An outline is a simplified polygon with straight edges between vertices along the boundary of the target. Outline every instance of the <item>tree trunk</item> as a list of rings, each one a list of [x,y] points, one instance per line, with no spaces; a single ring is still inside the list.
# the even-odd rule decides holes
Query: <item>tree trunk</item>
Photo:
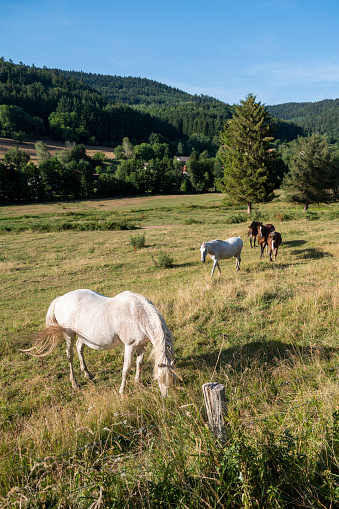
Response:
[[[309,203],[307,200],[304,205],[303,212],[306,212],[308,209]]]
[[[252,207],[251,203],[248,203],[247,206],[247,214],[249,214],[250,216]]]

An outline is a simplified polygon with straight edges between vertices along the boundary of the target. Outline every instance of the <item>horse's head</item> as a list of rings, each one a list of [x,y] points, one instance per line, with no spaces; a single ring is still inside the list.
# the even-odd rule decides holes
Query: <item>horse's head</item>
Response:
[[[257,221],[252,221],[251,225],[248,227],[249,229],[248,235],[252,237],[253,235],[257,235],[258,234],[258,230],[262,223]]]
[[[206,258],[207,252],[208,254],[206,242],[203,242],[201,245],[200,249],[201,253],[201,260],[204,264]]]
[[[170,361],[166,356],[162,362],[158,364],[157,369],[156,378],[158,381],[161,394],[163,397],[167,397],[169,387],[173,385],[176,379],[176,375],[174,369],[174,361]]]

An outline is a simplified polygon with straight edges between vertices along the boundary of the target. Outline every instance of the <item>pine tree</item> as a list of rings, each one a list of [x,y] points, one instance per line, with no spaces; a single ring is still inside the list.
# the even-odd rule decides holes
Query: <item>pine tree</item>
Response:
[[[282,186],[288,199],[295,202],[303,203],[305,213],[308,209],[309,204],[333,201],[338,198],[339,174],[339,159],[337,150],[329,145],[327,138],[318,134],[314,134],[306,138],[299,138],[290,144],[290,150],[289,171],[285,176]]]
[[[272,118],[264,106],[257,102],[255,95],[249,94],[245,100],[240,101],[240,105],[236,106],[234,116],[224,124],[224,130],[220,133],[221,149],[218,154],[224,168],[224,176],[217,181],[217,186],[226,196],[226,202],[230,205],[247,204],[247,213],[251,213],[252,203],[268,202],[273,199],[273,189],[272,174],[274,166],[275,152],[269,149],[270,145],[273,123]]]

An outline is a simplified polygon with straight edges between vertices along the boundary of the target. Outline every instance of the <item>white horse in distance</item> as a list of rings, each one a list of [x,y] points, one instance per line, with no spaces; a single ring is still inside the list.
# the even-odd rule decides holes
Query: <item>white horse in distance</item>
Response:
[[[234,257],[236,258],[236,271],[240,270],[241,255],[241,251],[243,246],[243,240],[239,237],[232,237],[226,240],[214,240],[202,243],[200,248],[201,254],[201,261],[205,263],[206,256],[208,253],[213,261],[214,261],[211,274],[211,279],[212,277],[216,266],[217,266],[221,275],[221,270],[218,262],[221,259],[228,259]]]
[[[139,381],[143,359],[147,344],[150,340],[153,346],[152,355],[154,359],[154,376],[158,381],[162,396],[166,396],[169,386],[174,383],[175,375],[173,367],[174,363],[174,342],[173,337],[163,317],[155,306],[146,298],[141,295],[128,291],[123,292],[112,298],[106,297],[87,289],[79,289],[67,293],[54,299],[48,309],[45,328],[28,336],[36,341],[33,347],[23,351],[37,357],[42,357],[51,353],[58,344],[62,334],[66,342],[66,351],[70,369],[70,378],[73,388],[78,388],[73,369],[73,347],[77,336],[76,346],[80,362],[80,367],[86,377],[91,379],[93,376],[87,369],[83,354],[85,346],[98,350],[107,350],[117,347],[124,346],[125,350],[120,395],[124,392],[127,376],[130,372],[133,353],[137,355],[135,380]]]

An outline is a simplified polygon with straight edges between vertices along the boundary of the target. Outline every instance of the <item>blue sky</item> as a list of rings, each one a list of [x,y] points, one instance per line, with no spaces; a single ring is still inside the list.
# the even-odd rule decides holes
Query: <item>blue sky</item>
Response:
[[[56,0],[0,0],[1,29],[0,34],[0,56],[15,63],[68,70],[74,70],[108,75],[133,76],[155,80],[193,94],[207,94],[230,104],[237,104],[250,93],[255,94],[258,100],[267,105],[291,102],[310,102],[339,98],[339,37],[338,32],[339,0],[173,0],[166,2],[159,0]]]

